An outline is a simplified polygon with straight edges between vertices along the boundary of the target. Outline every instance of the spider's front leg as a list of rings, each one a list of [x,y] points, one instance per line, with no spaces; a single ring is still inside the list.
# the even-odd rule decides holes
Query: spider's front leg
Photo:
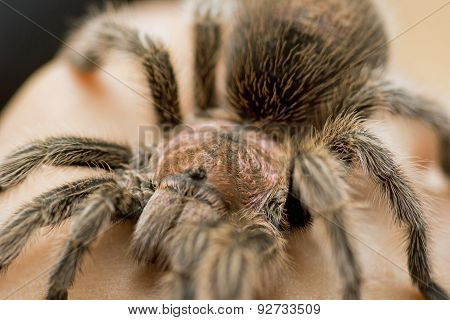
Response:
[[[255,222],[254,227],[238,228],[222,219],[218,211],[207,204],[194,200],[185,200],[173,191],[158,190],[140,217],[133,239],[134,248],[139,260],[162,262],[170,269],[169,284],[171,290],[170,297],[177,299],[249,299],[262,296],[269,285],[270,280],[281,274],[286,267],[285,248],[285,241],[282,235],[262,219]]]
[[[240,229],[223,221],[205,221],[199,224],[182,226],[190,233],[178,238],[174,243],[178,250],[175,250],[172,260],[173,271],[171,277],[172,297],[176,299],[252,299],[265,297],[273,288],[273,280],[281,277],[287,266],[284,245],[285,241],[282,235],[262,227]]]
[[[76,273],[79,268],[83,256],[88,249],[90,244],[97,238],[102,226],[108,223],[111,218],[117,218],[134,217],[140,214],[140,201],[132,195],[130,191],[118,185],[116,181],[111,181],[102,185],[79,205],[80,214],[74,219],[68,239],[57,263],[51,273],[47,295],[47,299],[67,299],[67,290],[75,278]]]
[[[70,183],[56,188],[37,197],[31,202],[19,209],[0,229],[0,269],[7,267],[19,254],[31,236],[38,228],[48,226],[54,226],[60,223],[73,214],[79,204],[90,194],[99,189],[102,185],[113,182],[112,177],[102,177],[100,178],[89,178]]]
[[[408,236],[407,254],[410,277],[427,299],[448,299],[448,295],[432,278],[428,250],[427,224],[424,218],[423,206],[410,182],[388,149],[384,147],[381,141],[367,131],[359,121],[349,118],[339,118],[330,122],[325,126],[321,140],[329,150],[345,161],[360,164],[363,170],[376,184],[388,203],[396,221],[407,228]]]
[[[346,173],[342,163],[322,146],[316,145],[309,146],[305,146],[299,150],[299,154],[295,159],[292,179],[293,183],[293,193],[310,212],[323,218],[325,222],[340,276],[344,284],[343,295],[344,299],[359,299],[361,295],[360,290],[361,277],[359,267],[348,237],[343,214],[347,208],[348,198],[348,188],[344,178]]]
[[[252,299],[265,297],[273,288],[274,282],[285,274],[287,267],[287,261],[285,249],[286,240],[283,235],[262,216],[254,216],[255,220],[248,224],[240,222],[238,226],[226,221],[205,205],[187,204],[183,213],[191,216],[198,215],[197,221],[192,218],[186,218],[173,235],[169,247],[173,254],[171,261],[172,267],[171,281],[172,297],[176,299]]]
[[[170,256],[165,250],[163,245],[167,240],[168,234],[176,225],[180,214],[184,206],[184,199],[173,191],[157,189],[149,201],[144,208],[135,227],[131,246],[137,261],[144,263],[156,263],[163,267],[167,267],[167,262]]]
[[[0,166],[0,185],[3,190],[13,186],[24,180],[31,171],[42,165],[99,167],[108,170],[112,170],[112,174],[101,177],[84,179],[55,188],[37,197],[17,211],[0,229],[0,269],[7,267],[19,254],[33,233],[40,227],[55,226],[70,217],[76,216],[71,233],[64,252],[52,273],[47,299],[67,298],[67,289],[73,280],[83,254],[99,232],[101,226],[112,217],[135,215],[139,213],[141,205],[150,197],[154,190],[152,182],[145,180],[147,176],[141,177],[139,171],[142,166],[151,171],[150,158],[145,154],[138,154],[136,160],[128,147],[100,140],[74,137],[59,137],[42,140],[28,145],[9,155]],[[132,164],[135,159],[138,165]],[[132,167],[136,170],[126,169]]]
[[[9,265],[25,245],[30,237],[38,228],[46,226],[55,226],[70,217],[75,216],[69,238],[66,243],[65,248],[51,274],[47,299],[67,299],[67,289],[72,283],[74,279],[82,258],[91,243],[96,239],[101,227],[112,218],[134,217],[140,214],[142,199],[133,193],[133,189],[120,186],[115,177],[102,177],[100,178],[90,178],[67,184],[52,190],[39,196],[21,209],[0,229],[0,269]],[[140,190],[144,192],[152,192],[152,190]]]
[[[42,140],[36,141],[25,146],[7,156],[0,165],[0,191],[3,191],[16,185],[23,181],[33,170],[43,165],[60,166],[82,166],[95,168],[96,167],[108,170],[120,169],[128,165],[132,158],[132,151],[126,146],[95,139],[75,137],[63,137],[49,138]]]

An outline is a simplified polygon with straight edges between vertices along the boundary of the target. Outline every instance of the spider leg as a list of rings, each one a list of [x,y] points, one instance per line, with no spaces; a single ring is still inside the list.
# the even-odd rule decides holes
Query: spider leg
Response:
[[[403,90],[392,90],[385,93],[387,102],[386,105],[393,114],[397,114],[401,116],[419,120],[427,124],[433,128],[440,139],[440,159],[441,165],[446,175],[450,177],[450,110],[429,100],[419,96],[414,96],[409,94]]]
[[[43,165],[62,166],[80,166],[99,167],[105,169],[119,169],[130,163],[132,157],[132,153],[128,147],[117,144],[94,139],[74,137],[60,137],[56,138],[49,138],[31,143],[10,154],[0,165],[0,192],[16,185],[23,181],[33,169]]]
[[[199,214],[203,217],[197,222],[187,220],[180,224],[174,232],[170,244],[172,254],[171,263],[172,270],[170,281],[172,288],[172,298],[179,299],[250,299],[263,296],[271,279],[281,275],[286,266],[286,262],[284,246],[285,242],[282,236],[266,222],[257,223],[251,227],[238,228],[223,220],[208,207],[203,208],[197,204],[188,209],[188,203],[183,214],[194,211]]]
[[[67,290],[71,285],[80,266],[82,258],[87,251],[90,245],[97,237],[102,227],[109,222],[111,218],[122,216],[133,216],[138,210],[139,206],[136,202],[136,200],[129,191],[119,186],[115,181],[111,181],[102,185],[80,204],[80,213],[73,222],[70,234],[68,239],[56,265],[52,271],[49,282],[49,287],[46,299],[67,299]]]
[[[200,111],[204,111],[210,108],[217,106],[216,85],[216,70],[221,44],[221,27],[217,18],[213,16],[210,9],[205,12],[201,12],[201,8],[197,8],[196,19],[194,26],[194,43],[195,51],[194,70],[195,102]]]
[[[160,125],[166,125],[170,128],[181,123],[182,118],[180,111],[178,91],[178,86],[168,50],[161,44],[156,42],[146,35],[134,29],[118,23],[100,16],[96,17],[74,36],[82,38],[82,56],[74,52],[70,52],[70,58],[73,64],[82,70],[91,70],[104,64],[109,53],[113,50],[119,51],[127,54],[139,62],[146,79],[157,115]]]
[[[293,175],[293,192],[307,209],[311,212],[322,216],[325,222],[340,276],[344,284],[344,299],[360,299],[360,291],[361,281],[360,270],[345,229],[344,213],[348,202],[348,196],[347,185],[344,178],[345,174],[345,170],[339,160],[332,155],[324,148],[315,147],[312,151],[301,151],[299,156],[295,159]]]
[[[103,184],[112,182],[112,178],[108,177],[103,177],[99,178],[89,178],[66,184],[43,194],[39,196],[16,212],[0,229],[0,269],[7,267],[18,255],[31,236],[38,228],[46,226],[54,226],[71,216],[78,205],[85,197],[99,189]]]
[[[176,192],[169,190],[164,190],[158,189],[153,195],[144,208],[135,227],[131,246],[136,259],[140,262],[155,262],[164,267],[167,262],[168,254],[164,249],[162,245],[169,233],[175,226],[177,222],[184,205],[184,200]]]
[[[381,192],[385,197],[396,220],[402,225],[407,226],[408,236],[407,254],[408,258],[408,267],[411,278],[427,299],[448,299],[447,293],[432,280],[427,247],[427,225],[424,217],[423,206],[410,182],[388,149],[374,136],[362,127],[360,123],[346,119],[342,122],[325,125],[323,140],[331,151],[344,160],[355,162],[355,157],[366,173],[376,184]]]
[[[216,299],[251,297],[262,292],[263,283],[267,283],[274,274],[282,269],[284,258],[284,239],[266,223],[261,223],[261,227],[254,230],[241,230],[221,220],[220,216],[217,210],[208,204],[195,200],[188,200],[174,191],[158,189],[144,208],[134,231],[132,245],[136,257],[139,261],[154,262],[171,269],[170,284],[173,288],[172,297],[187,299],[203,297],[211,297]],[[261,279],[261,269],[264,273],[266,282]],[[275,259],[280,254],[283,259]]]
[[[446,175],[450,176],[450,110],[444,106],[440,105],[433,101],[418,95],[414,95],[405,90],[401,89],[388,87],[386,84],[379,87],[369,88],[363,92],[363,103],[356,103],[358,111],[370,116],[374,112],[381,109],[396,115],[420,121],[433,128],[440,140],[440,159],[441,165]]]

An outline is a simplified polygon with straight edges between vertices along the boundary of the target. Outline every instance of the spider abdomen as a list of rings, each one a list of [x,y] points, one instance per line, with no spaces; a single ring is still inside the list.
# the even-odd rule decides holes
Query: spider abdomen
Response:
[[[368,1],[326,1],[328,2],[308,1],[287,1],[265,2],[263,6],[259,1],[246,4],[249,8],[242,10],[231,35],[230,44],[226,52],[227,66],[227,82],[228,102],[234,111],[242,118],[250,121],[296,123],[305,121],[315,108],[345,99],[349,90],[337,90],[336,87],[345,85],[362,86],[368,79],[370,71],[384,66],[387,54],[384,44],[386,39],[383,27],[376,11]],[[355,74],[366,75],[357,79],[359,83],[355,83]]]

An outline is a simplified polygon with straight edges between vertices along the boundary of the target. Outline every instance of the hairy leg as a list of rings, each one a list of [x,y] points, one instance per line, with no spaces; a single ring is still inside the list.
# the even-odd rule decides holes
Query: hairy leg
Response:
[[[6,267],[16,258],[31,236],[38,228],[46,226],[53,226],[61,222],[72,215],[82,200],[87,196],[94,192],[106,183],[113,181],[111,177],[105,177],[101,178],[89,178],[70,183],[54,189],[39,196],[16,212],[0,229],[0,269]]]
[[[187,218],[173,230],[169,245],[172,255],[170,260],[172,271],[170,278],[170,284],[172,288],[171,298],[182,299],[243,299],[262,298],[273,282],[286,269],[285,241],[281,234],[267,223],[261,221],[252,227],[237,227],[222,220],[218,214],[205,204],[193,203],[187,203],[183,214]]]
[[[75,52],[67,51],[73,64],[82,70],[91,70],[97,67],[101,67],[112,50],[119,51],[129,55],[135,60],[139,62],[146,79],[152,99],[160,124],[169,128],[181,123],[182,119],[180,111],[178,91],[178,86],[169,53],[163,45],[154,41],[146,35],[134,29],[115,22],[106,15],[95,17],[80,30],[74,34],[73,38],[79,38],[77,41],[81,43],[81,55]]]
[[[387,111],[395,115],[420,121],[431,127],[436,133],[440,141],[440,159],[441,165],[445,173],[450,177],[450,109],[433,101],[421,96],[415,95],[405,90],[396,88],[385,84],[381,84],[377,86],[370,86],[361,91],[354,99],[349,105],[356,106],[357,111],[367,116],[379,110]]]
[[[216,68],[219,56],[219,52],[221,45],[221,28],[219,23],[209,9],[207,12],[202,12],[200,7],[196,14],[196,19],[194,27],[194,41],[195,53],[194,70],[195,102],[200,111],[204,111],[210,108],[217,106],[216,87]]]
[[[293,192],[307,209],[314,214],[319,215],[324,219],[327,229],[340,276],[344,284],[343,295],[344,299],[360,299],[360,286],[361,280],[359,267],[349,241],[343,215],[346,209],[348,201],[348,188],[344,178],[345,176],[345,170],[341,162],[332,155],[323,147],[314,146],[300,151],[300,155],[295,159],[293,175]]]
[[[33,169],[43,165],[62,166],[80,166],[97,167],[105,169],[119,169],[130,163],[132,156],[130,149],[126,146],[95,139],[72,137],[60,137],[56,138],[49,138],[31,143],[14,152],[6,157],[0,165],[0,192],[16,185],[23,181]]]
[[[339,157],[348,162],[359,163],[368,176],[375,182],[381,193],[386,199],[394,215],[395,220],[408,229],[408,240],[407,251],[409,272],[413,282],[417,285],[427,299],[448,299],[448,294],[432,280],[428,254],[427,225],[424,217],[423,206],[410,182],[388,149],[374,136],[364,129],[361,123],[356,120],[345,118],[327,124],[323,130],[322,142]]]
[[[158,189],[153,195],[144,208],[136,225],[134,231],[131,245],[135,258],[140,262],[156,262],[165,268],[169,254],[164,249],[163,244],[166,240],[169,232],[175,227],[178,222],[178,218],[184,206],[184,201],[180,195],[170,190],[162,190]]]
[[[90,245],[97,237],[103,225],[107,224],[112,217],[125,217],[134,215],[136,206],[136,201],[128,190],[118,186],[116,182],[112,181],[102,185],[81,203],[79,207],[80,213],[72,223],[71,232],[57,263],[51,273],[47,295],[47,299],[67,299],[67,290],[71,285],[80,266],[82,258],[87,251]]]
[[[385,93],[387,102],[386,105],[389,111],[404,117],[408,117],[419,120],[431,126],[437,134],[440,140],[440,159],[441,165],[446,175],[450,177],[450,109],[443,106],[438,105],[432,101],[419,96],[414,96],[403,90],[392,90]]]

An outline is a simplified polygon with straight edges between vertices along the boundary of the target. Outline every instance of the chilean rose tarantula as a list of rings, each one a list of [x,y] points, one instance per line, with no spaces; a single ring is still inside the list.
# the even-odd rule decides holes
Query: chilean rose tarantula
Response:
[[[219,10],[205,10],[204,2],[195,13],[194,34],[195,50],[194,77],[196,116],[183,128],[179,104],[177,81],[168,52],[162,44],[136,30],[115,21],[110,12],[91,18],[73,37],[81,46],[81,55],[68,51],[69,60],[82,72],[93,72],[105,62],[111,51],[119,51],[138,61],[145,76],[163,135],[162,142],[133,153],[128,146],[100,140],[78,137],[54,137],[30,143],[5,158],[0,166],[0,189],[6,190],[20,183],[34,170],[43,165],[101,167],[105,175],[69,183],[42,194],[21,208],[0,230],[0,267],[6,269],[38,228],[56,225],[69,217],[73,218],[70,235],[49,279],[48,299],[65,299],[84,255],[102,227],[110,221],[125,218],[136,219],[131,249],[137,261],[157,264],[169,271],[168,282],[172,298],[203,298],[224,299],[261,297],[287,268],[286,239],[290,231],[308,226],[314,217],[323,217],[335,256],[335,261],[343,286],[343,298],[360,299],[360,269],[346,232],[343,214],[348,208],[349,191],[347,179],[353,169],[359,169],[375,183],[389,205],[395,220],[406,230],[408,266],[411,279],[427,299],[448,299],[448,294],[432,279],[428,250],[427,228],[423,208],[411,183],[390,152],[377,137],[368,131],[366,122],[376,111],[385,110],[394,114],[424,121],[436,130],[441,140],[441,160],[445,173],[450,174],[450,132],[448,114],[430,101],[393,86],[382,76],[387,58],[387,40],[383,25],[370,1],[351,0],[236,1],[234,17],[225,31]],[[216,66],[224,55],[226,96],[220,100],[216,86]]]

